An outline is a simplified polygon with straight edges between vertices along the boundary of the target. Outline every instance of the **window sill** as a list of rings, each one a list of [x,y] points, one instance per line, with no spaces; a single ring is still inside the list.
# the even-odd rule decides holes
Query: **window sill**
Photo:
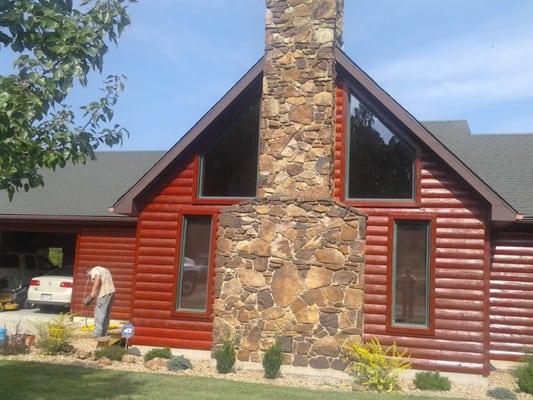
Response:
[[[253,200],[257,197],[244,197],[240,198],[234,197],[200,197],[194,196],[192,203],[196,205],[231,205],[236,204],[242,201]]]
[[[199,311],[198,312],[192,311],[171,311],[171,315],[172,317],[186,320],[209,321],[213,320],[213,315],[211,311],[207,311],[203,312]]]
[[[350,206],[359,207],[368,207],[391,208],[401,208],[399,207],[411,208],[420,207],[419,201],[415,200],[373,200],[351,199],[344,199],[343,203]]]
[[[414,327],[399,326],[395,326],[387,325],[386,331],[391,334],[401,334],[411,336],[435,336],[435,331],[434,327],[422,327],[418,328]]]

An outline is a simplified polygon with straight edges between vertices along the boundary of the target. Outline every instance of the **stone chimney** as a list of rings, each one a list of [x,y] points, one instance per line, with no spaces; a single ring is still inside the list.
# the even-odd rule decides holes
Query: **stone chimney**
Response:
[[[259,162],[259,198],[272,196],[304,199],[333,198],[333,165],[334,145],[335,69],[334,52],[335,46],[341,44],[343,0],[267,0],[265,52]]]
[[[238,360],[260,362],[264,351],[277,340],[281,341],[285,364],[343,370],[345,366],[341,349],[351,341],[361,341],[365,231],[365,217],[355,209],[339,203],[334,199],[333,184],[335,122],[335,75],[334,48],[340,41],[342,0],[267,0],[266,44],[260,136],[258,197],[223,209],[219,218],[215,274],[216,278],[214,312],[213,343],[215,347],[228,338],[236,338]]]

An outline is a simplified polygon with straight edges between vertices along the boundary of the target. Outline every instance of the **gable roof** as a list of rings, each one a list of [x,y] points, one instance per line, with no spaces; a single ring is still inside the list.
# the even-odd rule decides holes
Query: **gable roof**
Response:
[[[9,219],[14,216],[18,219],[30,218],[35,219],[74,219],[117,218],[124,219],[128,217],[110,213],[108,209],[122,193],[132,186],[164,153],[160,151],[129,151],[127,152],[96,152],[97,161],[88,161],[83,165],[75,165],[69,164],[54,171],[45,169],[41,171],[46,186],[33,189],[28,192],[19,192],[14,195],[13,201],[10,201],[6,191],[0,191],[0,219]]]
[[[531,154],[533,150],[533,134],[471,134],[467,121],[431,121],[422,123],[461,159],[467,165],[496,191],[502,195],[515,209],[526,217],[533,217],[533,158]]]
[[[498,221],[515,221],[517,217],[517,211],[458,157],[424,126],[409,113],[362,70],[340,49],[336,49],[335,56],[337,64],[350,79],[354,80],[366,90],[379,103],[393,114],[395,118],[432,150],[447,164],[464,179],[483,197],[491,204],[492,219]],[[263,64],[260,59],[185,135],[149,170],[130,188],[117,200],[113,207],[114,212],[124,214],[136,214],[135,201],[152,182],[176,160],[185,149],[214,121],[220,116],[222,112],[240,96],[250,85],[261,77]]]

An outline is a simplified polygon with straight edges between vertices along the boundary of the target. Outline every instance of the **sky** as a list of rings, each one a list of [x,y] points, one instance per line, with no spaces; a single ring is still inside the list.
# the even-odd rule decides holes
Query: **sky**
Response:
[[[474,133],[510,133],[533,132],[533,0],[345,0],[344,33],[344,51],[377,82],[419,120],[467,119]],[[130,6],[132,24],[120,38],[118,47],[112,46],[105,59],[104,74],[126,74],[128,81],[115,112],[115,121],[126,127],[131,133],[119,150],[167,150],[260,58],[264,50],[264,0],[142,0]],[[92,73],[89,88],[74,91],[72,99],[73,104],[82,104],[97,97],[102,77]]]

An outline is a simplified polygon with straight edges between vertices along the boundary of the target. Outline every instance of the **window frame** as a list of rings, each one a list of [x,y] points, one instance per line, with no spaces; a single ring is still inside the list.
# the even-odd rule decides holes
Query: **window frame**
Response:
[[[216,237],[219,215],[218,211],[211,208],[202,209],[194,208],[186,208],[181,210],[178,218],[176,246],[175,265],[173,277],[172,302],[171,316],[192,320],[211,320],[213,315],[214,286],[215,264],[216,246],[217,248]],[[181,263],[182,259],[185,234],[185,218],[188,216],[211,216],[211,227],[209,249],[209,260],[207,282],[207,302],[205,311],[196,310],[178,309],[178,293]]]
[[[399,124],[383,112],[382,107],[361,89],[356,87],[353,83],[346,83],[343,87],[343,106],[342,125],[341,158],[341,172],[342,176],[340,188],[340,197],[346,205],[365,207],[369,206],[382,207],[419,207],[421,196],[421,183],[420,185],[422,167],[421,158],[422,153],[420,147],[411,140],[403,131]],[[351,120],[350,122],[351,110],[351,102],[350,100],[352,95],[372,110],[373,113],[381,122],[385,126],[414,150],[415,156],[413,167],[413,197],[408,199],[394,198],[387,199],[381,198],[354,198],[348,197],[349,173],[350,158],[349,156],[350,146]]]
[[[258,140],[257,147],[256,180],[255,196],[249,196],[240,197],[232,196],[207,196],[201,195],[201,191],[203,182],[203,176],[205,153],[210,150],[223,135],[227,133],[236,118],[238,118],[241,112],[245,110],[250,104],[246,103],[240,106],[238,111],[230,113],[226,120],[229,123],[217,129],[219,135],[214,132],[207,135],[215,136],[215,140],[209,143],[205,143],[199,148],[194,157],[193,164],[193,204],[200,204],[211,205],[215,204],[226,205],[230,205],[243,200],[252,200],[257,198],[259,186],[259,174],[260,142],[261,107],[262,105],[261,96],[259,96],[259,123],[257,127]]]
[[[436,222],[437,218],[435,214],[418,213],[389,214],[388,231],[387,272],[386,305],[386,330],[391,333],[426,336],[434,336],[435,330],[435,273],[436,251]],[[393,308],[394,273],[395,245],[394,247],[396,229],[395,228],[397,221],[414,221],[412,222],[424,221],[428,222],[428,243],[429,249],[427,249],[428,259],[428,266],[427,291],[428,295],[427,304],[427,319],[428,325],[419,327],[415,326],[409,326],[395,325],[392,320]]]

